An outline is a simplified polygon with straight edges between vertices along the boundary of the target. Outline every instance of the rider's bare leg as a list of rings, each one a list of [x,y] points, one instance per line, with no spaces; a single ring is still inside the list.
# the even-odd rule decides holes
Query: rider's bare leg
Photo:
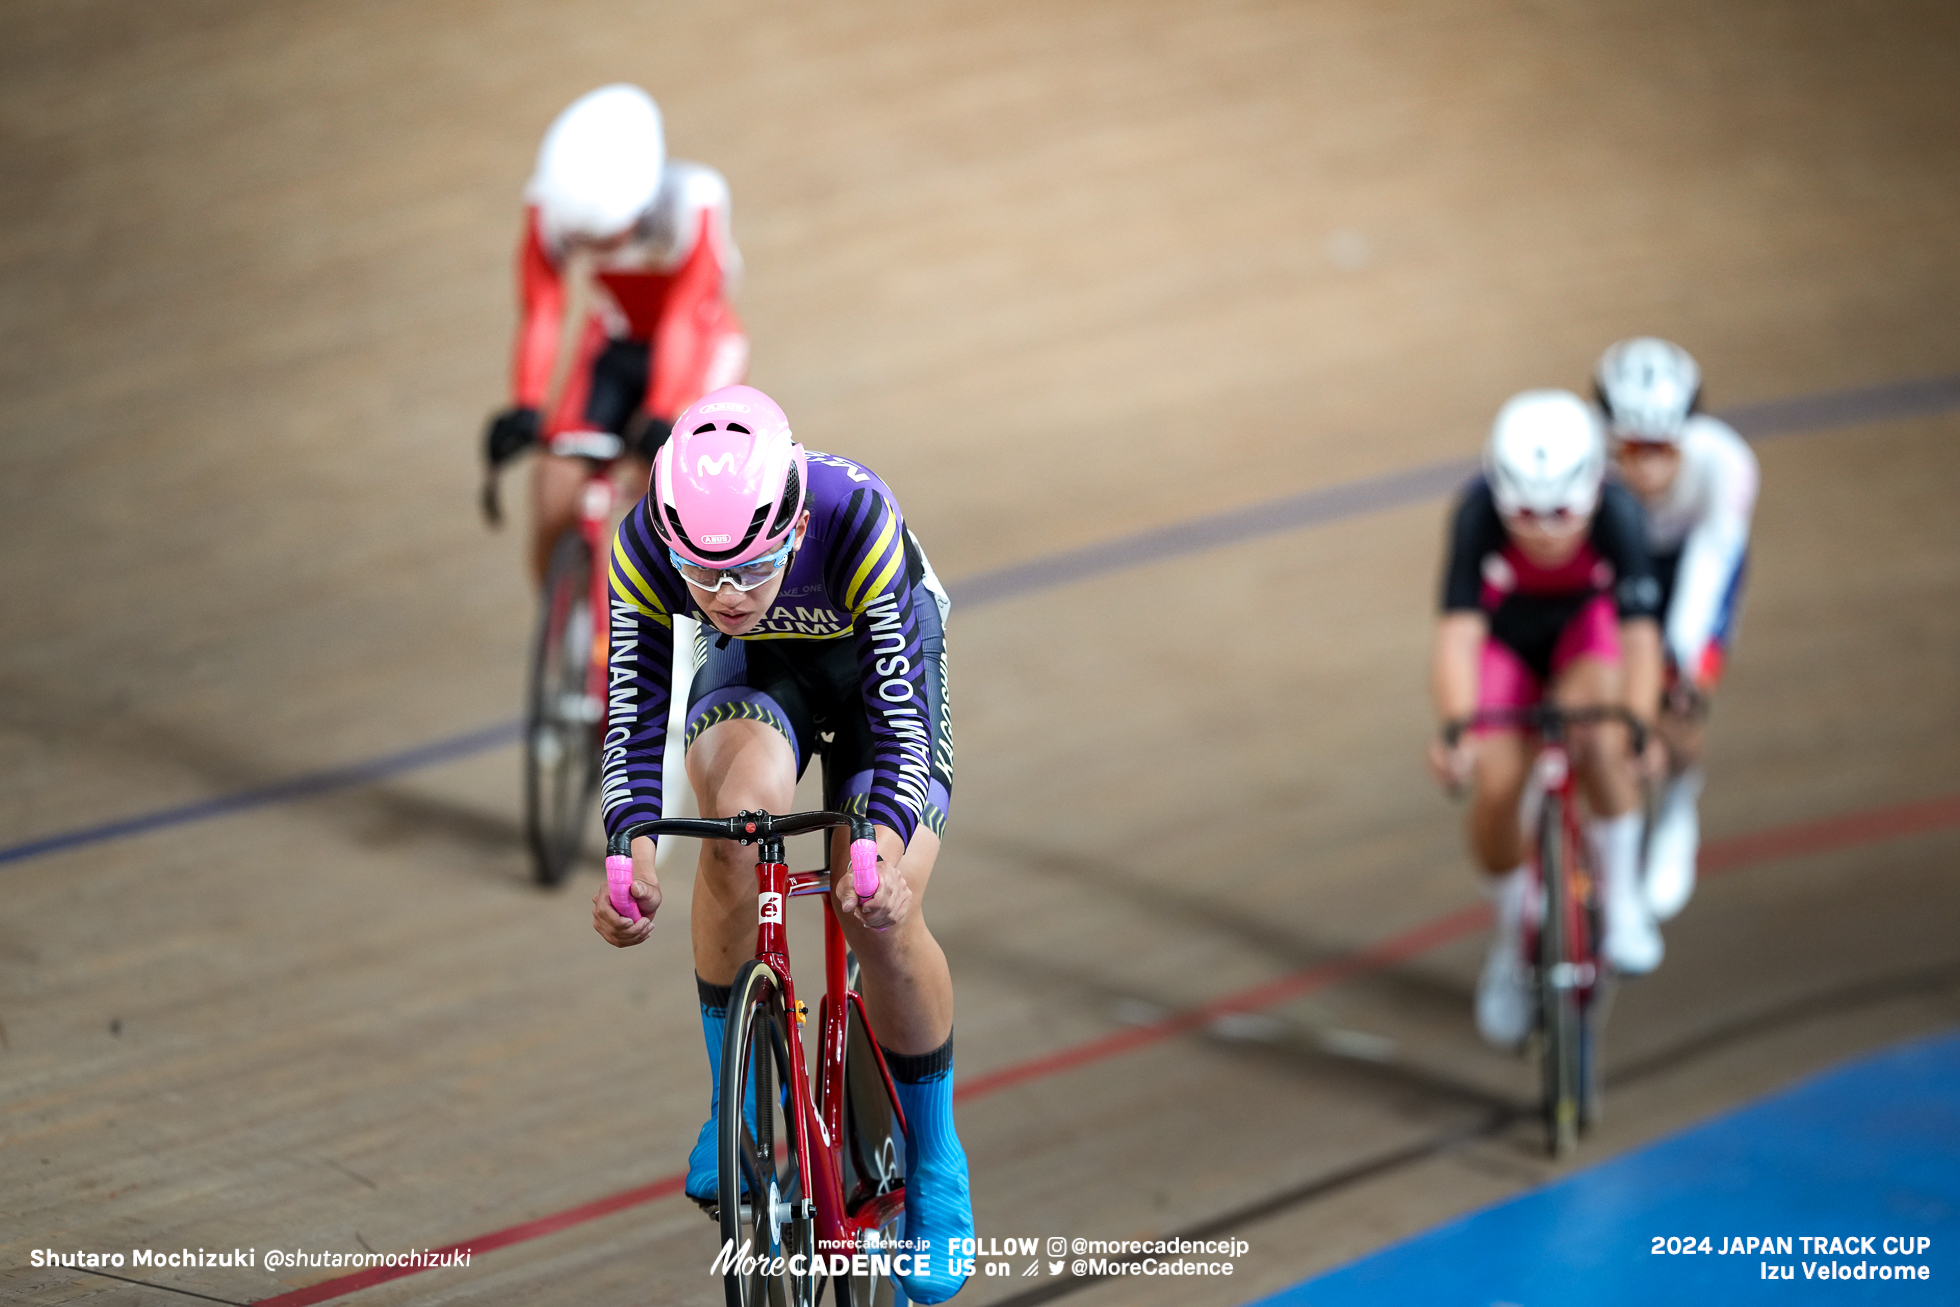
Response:
[[[1533,751],[1531,742],[1517,730],[1498,730],[1472,736],[1474,789],[1468,822],[1471,847],[1485,875],[1485,893],[1491,904],[1495,928],[1477,988],[1474,1008],[1478,1030],[1487,1041],[1500,1048],[1513,1047],[1530,1032],[1532,1011],[1521,951],[1526,886],[1522,866],[1525,860],[1519,806]]]
[[[1640,798],[1626,726],[1618,722],[1574,726],[1570,736],[1569,749],[1590,810],[1598,818],[1616,817],[1633,810]],[[1588,655],[1573,659],[1554,680],[1550,696],[1561,708],[1614,707],[1624,702],[1624,675],[1620,664]]]
[[[754,873],[756,847],[722,840],[703,840],[691,904],[691,934],[709,1063],[714,1081],[708,1117],[689,1156],[688,1194],[705,1203],[714,1201],[717,1179],[717,1139],[720,1051],[731,987],[742,962],[753,955],[757,925],[757,888]],[[793,801],[795,774],[794,756],[786,740],[768,724],[738,718],[705,730],[685,757],[702,816],[725,817],[748,808],[785,812]]]
[[[1658,733],[1666,750],[1669,775],[1675,776],[1699,765],[1703,754],[1705,719],[1700,715],[1687,715],[1664,707],[1656,723]]]
[[[531,478],[531,563],[535,582],[542,583],[554,545],[562,534],[577,525],[581,513],[580,496],[591,473],[586,459],[541,453],[533,460]],[[614,501],[614,522],[646,493],[649,465],[637,456],[624,456],[614,463],[610,472],[617,492]]]
[[[1659,964],[1665,947],[1647,906],[1640,866],[1641,813],[1638,808],[1639,790],[1627,726],[1613,721],[1573,728],[1569,748],[1593,818],[1586,824],[1589,843],[1605,889],[1606,911],[1605,954],[1617,969],[1633,975],[1649,971]],[[1562,706],[1570,708],[1613,706],[1624,702],[1625,682],[1620,664],[1588,655],[1573,659],[1553,682],[1552,697]]]
[[[940,1303],[958,1290],[966,1277],[957,1271],[952,1249],[973,1234],[967,1162],[952,1122],[952,992],[946,958],[925,925],[921,907],[940,841],[929,829],[920,828],[897,865],[914,895],[906,920],[880,933],[845,918],[845,934],[860,962],[866,1005],[907,1120],[905,1238],[931,1251],[916,1273],[900,1278],[910,1301]],[[794,802],[795,758],[787,739],[766,723],[734,718],[705,729],[687,752],[688,773],[704,816],[721,817],[757,807],[783,813]],[[718,840],[704,841],[694,893],[691,922],[697,974],[716,986],[731,984],[743,959],[752,955],[757,921],[752,848]],[[690,1158],[690,1183],[705,1193],[712,1173],[712,1116]],[[835,837],[831,866],[848,867],[848,832]]]
[[[883,1046],[897,1053],[927,1053],[944,1044],[951,1030],[953,1011],[951,978],[945,956],[924,923],[923,898],[939,848],[938,836],[921,826],[898,864],[913,894],[912,908],[904,922],[879,933],[845,918],[845,936],[859,959],[868,1014]],[[768,723],[735,718],[707,728],[687,752],[688,773],[705,817],[726,817],[748,808],[787,812],[795,799],[795,757],[786,739]],[[693,898],[691,922],[697,973],[712,984],[731,984],[742,962],[753,955],[756,925],[754,848],[725,841],[704,841]],[[831,865],[848,866],[848,835],[839,834]]]
[[[923,1304],[941,1303],[958,1291],[966,1277],[954,1249],[970,1245],[974,1232],[967,1157],[956,1131],[953,1110],[952,990],[945,956],[924,923],[923,897],[939,848],[939,839],[928,827],[918,827],[898,863],[914,898],[906,920],[879,933],[850,918],[841,918],[845,935],[860,964],[866,1005],[907,1123],[905,1239],[915,1247],[929,1250],[929,1258],[900,1280],[908,1300]],[[848,832],[835,834],[831,866],[848,867]]]
[[[1533,750],[1525,736],[1516,730],[1493,730],[1473,736],[1473,793],[1468,818],[1470,846],[1484,872],[1499,877],[1520,866],[1524,860],[1523,836],[1519,820],[1519,805]]]
[[[883,931],[873,931],[851,918],[841,918],[846,938],[860,965],[868,1015],[885,1049],[908,1054],[928,1053],[944,1044],[953,1026],[953,995],[949,968],[943,952],[924,921],[923,900],[940,847],[940,838],[922,825],[915,832],[898,866],[912,893],[912,908],[904,922]],[[848,867],[848,832],[836,833],[830,865]]]
[[[579,495],[588,475],[586,461],[540,452],[531,462],[531,567],[534,581],[541,585],[548,567],[553,547],[562,534],[576,525],[579,514]]]
[[[1680,912],[1693,893],[1699,840],[1698,803],[1705,779],[1701,764],[1704,724],[1702,717],[1671,711],[1664,706],[1656,725],[1668,760],[1668,777],[1661,787],[1654,826],[1650,833],[1645,885],[1649,905],[1658,920],[1667,921]]]
[[[794,799],[796,776],[795,755],[783,735],[766,722],[737,718],[707,727],[686,752],[686,768],[703,818],[724,818],[745,810],[789,811]],[[724,840],[703,840],[691,906],[691,930],[696,971],[702,979],[717,985],[731,985],[742,963],[754,955],[757,924],[756,848]]]

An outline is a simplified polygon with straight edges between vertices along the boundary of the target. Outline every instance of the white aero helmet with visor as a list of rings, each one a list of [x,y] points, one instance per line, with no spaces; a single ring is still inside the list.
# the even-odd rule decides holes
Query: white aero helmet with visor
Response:
[[[713,390],[683,411],[656,455],[645,504],[649,522],[684,581],[710,592],[727,583],[744,592],[763,584],[787,563],[807,495],[807,464],[804,450],[794,439],[783,411],[765,394],[744,384]]]
[[[639,87],[624,83],[603,86],[578,98],[558,116],[545,135],[525,197],[537,207],[548,239],[606,241],[626,233],[653,203],[659,192],[665,165],[664,136],[660,111],[651,97]]]
[[[1508,518],[1524,518],[1554,529],[1586,521],[1597,506],[1605,469],[1605,442],[1602,422],[1596,409],[1577,395],[1564,390],[1534,390],[1518,394],[1504,404],[1492,426],[1484,457],[1485,475],[1500,514]]]
[[[1674,444],[1680,441],[1687,419],[1696,407],[1702,376],[1693,358],[1678,345],[1650,336],[1618,341],[1604,352],[1595,369],[1595,389],[1614,437],[1637,441]]]

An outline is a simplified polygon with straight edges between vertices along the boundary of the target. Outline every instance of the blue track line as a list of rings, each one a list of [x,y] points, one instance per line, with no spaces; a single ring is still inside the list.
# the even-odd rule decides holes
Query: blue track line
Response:
[[[395,774],[480,753],[517,740],[521,723],[512,721],[444,739],[379,758],[310,773],[228,795],[51,836],[0,849],[0,866],[76,847],[131,836],[376,781]]]
[[[1458,458],[1284,497],[1181,523],[1146,530],[1094,545],[970,576],[950,588],[955,603],[963,608],[1003,600],[1094,576],[1221,547],[1257,537],[1413,505],[1444,494],[1458,486],[1478,465],[1475,458]],[[1737,407],[1719,415],[1745,436],[1755,440],[1858,423],[1934,415],[1960,409],[1960,374],[1829,392]]]
[[[1096,576],[1222,547],[1266,535],[1310,527],[1420,503],[1450,491],[1475,469],[1476,460],[1459,458],[1292,495],[973,575],[950,587],[955,604],[962,609],[994,603]],[[376,759],[312,773],[229,795],[33,840],[0,849],[0,865],[371,782],[395,774],[497,748],[518,739],[519,723],[507,722]],[[1849,389],[1742,406],[1720,414],[1742,434],[1755,440],[1839,426],[1940,414],[1960,409],[1960,373]]]

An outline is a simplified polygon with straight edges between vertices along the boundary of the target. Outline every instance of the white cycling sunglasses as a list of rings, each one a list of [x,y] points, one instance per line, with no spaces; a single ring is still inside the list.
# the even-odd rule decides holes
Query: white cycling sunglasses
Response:
[[[714,592],[724,584],[732,585],[738,592],[747,592],[759,587],[780,572],[793,552],[793,542],[787,542],[779,550],[730,568],[713,568],[691,563],[670,548],[670,559],[676,570],[688,584],[705,591]]]

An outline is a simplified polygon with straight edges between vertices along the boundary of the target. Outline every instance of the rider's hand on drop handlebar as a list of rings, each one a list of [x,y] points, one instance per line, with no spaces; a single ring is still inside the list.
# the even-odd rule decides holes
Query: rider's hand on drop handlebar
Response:
[[[484,462],[492,469],[499,468],[538,441],[541,423],[539,410],[533,408],[513,406],[495,414],[487,425],[484,438]]]
[[[1460,796],[1469,784],[1474,764],[1469,734],[1463,733],[1453,741],[1442,734],[1431,737],[1428,748],[1428,764],[1433,776],[1446,793],[1452,797]]]
[[[662,896],[655,871],[655,841],[643,836],[632,841],[632,857],[633,869],[629,895],[641,914],[637,921],[617,911],[611,899],[612,889],[610,883],[596,893],[593,902],[593,923],[596,933],[615,947],[628,947],[642,943],[650,936]]]
[[[848,872],[833,875],[833,892],[839,913],[854,918],[870,928],[881,931],[902,923],[912,910],[912,891],[897,867],[903,848],[896,833],[881,826],[875,828],[878,856],[877,865],[879,884],[876,894],[868,899],[860,899],[853,883],[854,877]]]
[[[498,474],[502,466],[538,440],[541,420],[539,410],[513,406],[493,415],[486,427],[483,444],[484,472],[480,489],[479,506],[485,520],[493,527],[502,525],[502,517]]]
[[[1633,759],[1637,776],[1644,782],[1660,782],[1666,778],[1668,767],[1667,751],[1658,731],[1649,728],[1645,734],[1644,747]]]

